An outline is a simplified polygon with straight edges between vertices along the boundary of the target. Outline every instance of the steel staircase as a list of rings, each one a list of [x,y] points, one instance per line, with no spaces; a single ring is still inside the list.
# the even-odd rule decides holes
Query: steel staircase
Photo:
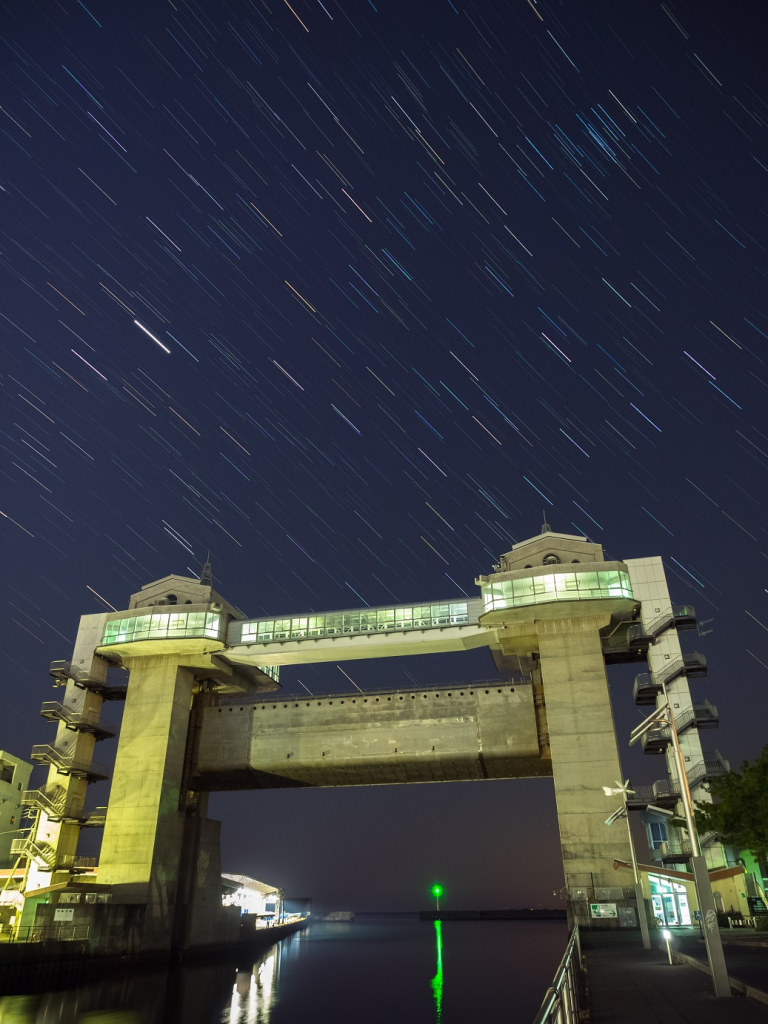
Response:
[[[663,687],[682,675],[693,677],[701,677],[707,675],[707,658],[699,652],[689,652],[673,660],[660,671],[640,673],[634,679],[633,695],[636,705],[654,705],[657,697],[663,692]]]
[[[66,685],[70,679],[80,688],[89,690],[100,695],[105,700],[124,700],[127,692],[127,683],[113,684],[96,679],[72,666],[70,662],[62,660],[54,660],[50,666],[49,673],[56,681],[56,685]]]
[[[109,778],[109,770],[106,766],[94,762],[88,763],[73,758],[50,744],[35,744],[32,749],[31,758],[39,763],[46,763],[54,765],[60,774],[87,779],[89,781],[100,781]]]
[[[40,712],[41,716],[49,721],[62,721],[67,728],[76,731],[86,731],[91,733],[98,739],[104,739],[114,737],[117,732],[117,725],[100,720],[99,712],[92,710],[78,712],[67,708],[60,701],[47,701],[42,704]]]

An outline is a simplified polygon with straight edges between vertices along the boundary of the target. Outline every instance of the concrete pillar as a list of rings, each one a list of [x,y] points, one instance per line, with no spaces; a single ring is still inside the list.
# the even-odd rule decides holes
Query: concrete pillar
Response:
[[[590,902],[595,902],[594,889],[602,887],[620,888],[622,879],[613,868],[613,859],[632,860],[625,825],[605,826],[605,819],[622,802],[619,796],[613,802],[605,796],[601,787],[621,778],[621,769],[599,631],[603,618],[583,617],[570,619],[553,619],[537,623],[540,669],[545,700],[566,885],[570,891],[581,888],[588,890],[588,899],[571,901],[569,905],[574,919],[587,923]],[[611,922],[589,921],[592,926]],[[621,905],[622,899],[609,900]]]
[[[98,872],[98,882],[112,885],[114,902],[146,903],[144,948],[168,948],[171,942],[184,832],[185,812],[180,806],[185,755],[194,683],[194,673],[183,665],[184,657],[174,653],[127,658],[122,661],[131,673],[118,748]]]

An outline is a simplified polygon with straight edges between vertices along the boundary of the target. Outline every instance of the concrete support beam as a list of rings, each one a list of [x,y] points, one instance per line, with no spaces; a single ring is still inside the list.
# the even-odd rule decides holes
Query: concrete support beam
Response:
[[[234,701],[204,709],[197,761],[197,785],[207,789],[272,788],[291,786],[344,786],[550,776],[550,762],[540,745],[540,719],[531,685],[497,681],[434,690],[349,694],[320,699],[272,699],[240,704]]]
[[[631,859],[626,831],[623,827],[609,828],[604,821],[614,808],[601,789],[621,778],[621,768],[599,634],[600,623],[584,616],[577,619],[549,620],[539,632],[540,671],[545,695],[565,878],[567,889],[613,887],[619,885],[613,866],[614,859]],[[576,918],[584,918],[588,909],[586,900],[571,903]]]
[[[179,656],[171,654],[131,659],[129,664],[130,680],[111,790],[98,873],[99,884],[111,884],[114,902],[146,902],[146,947],[167,948],[170,943],[172,920],[179,874],[185,815],[180,809],[181,787],[194,682],[193,672],[179,664]]]

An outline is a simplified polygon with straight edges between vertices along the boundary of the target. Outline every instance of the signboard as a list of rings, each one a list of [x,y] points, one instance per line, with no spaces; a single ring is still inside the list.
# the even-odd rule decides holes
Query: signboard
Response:
[[[73,921],[74,913],[74,908],[60,907],[57,906],[54,910],[54,922]]]
[[[693,910],[693,916],[694,920],[699,921],[701,920],[701,912],[697,910]]]
[[[617,907],[615,903],[599,903],[597,904],[590,904],[591,914],[593,918],[618,918]]]

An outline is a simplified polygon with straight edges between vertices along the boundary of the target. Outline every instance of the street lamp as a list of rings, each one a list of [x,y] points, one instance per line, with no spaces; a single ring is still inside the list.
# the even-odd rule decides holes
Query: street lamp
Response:
[[[627,803],[627,795],[635,792],[629,789],[629,781],[625,780],[623,784],[617,780],[615,788],[603,786],[603,790],[606,796],[615,796],[621,794],[623,798],[623,803],[621,807],[606,819],[605,824],[609,826],[621,818],[626,818],[628,837],[634,875],[635,896],[643,945],[644,949],[651,950],[651,945],[645,903],[639,871],[634,843],[631,831]]]
[[[436,909],[439,914],[440,908],[440,902],[439,904],[440,897],[444,892],[443,888],[439,883],[435,883],[430,889],[431,895],[435,897],[436,901]]]
[[[731,997],[731,989],[718,924],[717,913],[705,859],[701,854],[701,848],[694,818],[690,789],[674,716],[670,703],[666,683],[661,680],[663,704],[631,733],[630,745],[635,744],[650,728],[665,724],[669,727],[674,749],[681,795],[691,847],[691,866],[697,899],[705,926],[704,937],[715,996],[720,998]]]

